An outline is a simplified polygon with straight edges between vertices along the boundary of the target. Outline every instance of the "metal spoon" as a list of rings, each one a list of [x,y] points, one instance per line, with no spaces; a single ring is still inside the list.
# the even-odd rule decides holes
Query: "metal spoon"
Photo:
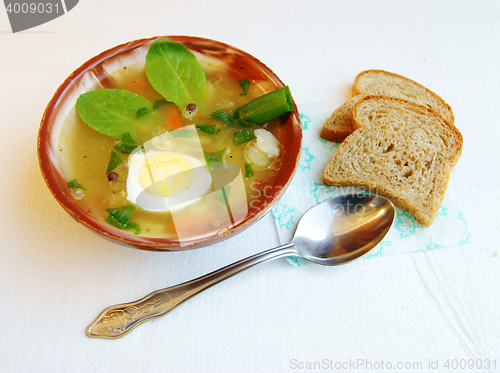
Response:
[[[290,243],[259,253],[191,281],[154,292],[137,301],[113,306],[105,309],[86,330],[87,337],[115,338],[123,336],[141,323],[164,315],[183,302],[212,286],[256,264],[280,257],[299,257],[323,265],[337,265],[349,262],[366,254],[382,240],[389,230],[395,218],[395,209],[392,203],[384,197],[361,193],[335,197],[324,201],[309,209],[302,217],[296,229],[294,237]]]

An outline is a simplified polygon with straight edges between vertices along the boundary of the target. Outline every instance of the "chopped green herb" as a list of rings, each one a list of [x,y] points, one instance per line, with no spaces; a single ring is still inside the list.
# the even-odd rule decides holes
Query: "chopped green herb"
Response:
[[[224,109],[219,109],[217,110],[208,116],[209,119],[213,119],[224,123],[227,124],[231,124],[231,121]]]
[[[129,220],[136,209],[136,205],[129,204],[116,208],[105,209],[106,213],[107,212],[112,216],[119,222],[123,224],[126,224]]]
[[[153,105],[153,111],[157,111],[160,107],[168,103],[166,99],[162,99],[160,100],[156,100]]]
[[[244,164],[245,168],[245,177],[248,178],[254,176],[254,173],[251,166],[253,165],[250,163],[246,163]]]
[[[233,138],[233,144],[235,145],[239,145],[253,140],[257,138],[253,131],[254,130],[240,130],[242,131],[235,132]]]
[[[67,185],[68,185],[69,188],[75,188],[79,189],[86,190],[77,179],[72,179],[74,180],[69,181]]]
[[[115,144],[114,149],[115,149],[117,153],[124,154],[131,154],[137,147],[137,145],[126,144],[121,142],[119,142]]]
[[[202,104],[206,93],[206,77],[203,69],[193,53],[188,50],[183,44],[164,39],[157,39],[149,48],[146,58],[146,75],[153,88],[164,97],[167,101],[174,102],[182,112],[186,107],[190,103]]]
[[[238,109],[234,113],[234,119],[242,125],[250,126],[263,124],[288,112],[293,111],[294,107],[291,97],[291,94],[288,86],[284,87],[261,96],[251,101]]]
[[[149,113],[149,109],[146,107],[142,107],[137,110],[136,117],[138,119],[144,116]]]
[[[120,164],[123,162],[121,158],[117,153],[112,150],[111,151],[110,158],[106,172],[106,175],[110,173],[112,171]]]
[[[186,138],[191,138],[193,137],[195,132],[191,130],[187,130],[177,129],[179,130],[175,130],[169,131],[169,134],[173,136],[173,137]]]
[[[127,144],[136,144],[136,143],[131,136],[130,133],[124,133],[122,136],[122,143]]]
[[[111,215],[109,215],[106,219],[107,222],[119,229],[124,230],[134,229],[135,231],[135,235],[139,235],[141,232],[141,230],[138,224],[134,222],[130,221],[124,224],[119,222],[118,220]]]
[[[201,131],[208,134],[215,135],[219,134],[220,130],[216,125],[204,124],[199,124],[201,125],[196,125],[196,128]]]
[[[240,96],[246,96],[248,92],[250,85],[250,81],[247,79],[241,79],[243,80],[238,80],[238,84],[242,90],[242,91],[240,94]]]
[[[204,153],[205,159],[208,166],[210,167],[212,162],[225,162],[225,155],[229,153],[229,149],[226,147],[221,150],[216,152],[208,153]]]

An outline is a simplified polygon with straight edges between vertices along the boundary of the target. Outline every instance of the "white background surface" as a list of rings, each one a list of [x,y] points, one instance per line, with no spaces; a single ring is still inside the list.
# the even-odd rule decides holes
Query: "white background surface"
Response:
[[[11,32],[6,13],[0,8],[0,162],[0,301],[0,372],[148,372],[264,372],[309,371],[294,364],[321,361],[346,362],[364,358],[373,363],[422,362],[425,372],[429,362],[438,359],[441,372],[446,359],[495,359],[500,370],[500,260],[498,217],[498,167],[500,126],[497,113],[500,81],[500,1],[240,1],[112,1],[82,0],[71,12],[51,22],[17,34]],[[298,269],[281,260],[260,265],[204,292],[164,317],[142,325],[119,340],[89,339],[83,329],[108,305],[134,300],[154,290],[185,281],[278,243],[270,215],[238,237],[205,249],[176,253],[151,253],[127,248],[106,241],[74,222],[60,207],[45,186],[38,167],[36,151],[37,130],[44,108],[61,82],[87,59],[117,44],[144,37],[181,34],[205,37],[225,42],[251,53],[269,66],[289,86],[298,105],[313,102],[327,102],[340,95],[334,83],[338,78],[347,91],[360,70],[379,68],[405,75],[435,91],[453,107],[457,126],[464,136],[464,152],[450,183],[466,215],[474,243],[460,247],[363,260],[337,268],[310,266]]]

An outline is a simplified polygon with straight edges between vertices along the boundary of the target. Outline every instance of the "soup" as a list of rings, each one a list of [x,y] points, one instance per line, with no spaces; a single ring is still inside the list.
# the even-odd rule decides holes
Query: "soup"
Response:
[[[210,61],[198,61],[202,69],[206,92],[203,98],[182,106],[168,100],[153,87],[147,64],[138,64],[125,67],[103,80],[95,87],[102,95],[84,96],[65,123],[59,142],[59,154],[73,198],[80,200],[93,213],[117,228],[139,236],[177,239],[201,237],[217,232],[221,233],[242,221],[272,184],[282,164],[283,144],[279,141],[281,128],[279,118],[269,120],[262,124],[248,123],[242,111],[265,94],[257,81],[253,81],[221,64]],[[117,94],[140,102],[131,120],[134,124],[121,131],[95,122],[96,116],[96,98],[114,100]],[[92,111],[85,107],[87,97],[92,97]],[[120,100],[111,103],[119,107]],[[93,115],[90,120],[87,110]],[[286,97],[290,101],[288,90]]]

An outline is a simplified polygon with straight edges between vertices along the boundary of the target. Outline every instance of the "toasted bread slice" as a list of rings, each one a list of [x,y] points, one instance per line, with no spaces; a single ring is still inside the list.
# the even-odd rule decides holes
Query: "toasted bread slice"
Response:
[[[373,97],[369,96],[357,103],[353,110],[354,119],[362,123],[362,127],[357,130],[340,145],[324,172],[324,183],[328,185],[343,186],[353,185],[375,191],[387,197],[397,206],[409,212],[417,222],[425,226],[430,226],[435,218],[445,194],[452,166],[458,160],[462,147],[462,137],[456,128],[448,124],[438,115],[426,108],[403,100],[377,96]]]
[[[359,73],[355,79],[352,89],[353,96],[361,94],[380,95],[403,99],[427,107],[441,116],[449,124],[454,124],[454,116],[451,108],[443,99],[433,92],[416,82],[400,75],[380,70],[369,70]]]
[[[357,95],[347,101],[335,110],[332,114],[326,121],[323,126],[320,136],[327,141],[341,142],[356,129],[359,127],[354,120],[352,114],[352,110],[354,106],[364,95]]]
[[[441,115],[448,124],[454,125],[454,116],[450,106],[441,98],[433,92],[412,80],[399,75],[381,70],[369,70],[359,73],[355,79],[352,89],[353,98],[350,99],[336,110],[333,113],[323,126],[320,136],[324,139],[330,141],[341,142],[356,129],[360,127],[359,123],[355,122],[351,113],[353,107],[360,99],[366,95],[380,95],[397,98],[413,102],[426,107]]]

